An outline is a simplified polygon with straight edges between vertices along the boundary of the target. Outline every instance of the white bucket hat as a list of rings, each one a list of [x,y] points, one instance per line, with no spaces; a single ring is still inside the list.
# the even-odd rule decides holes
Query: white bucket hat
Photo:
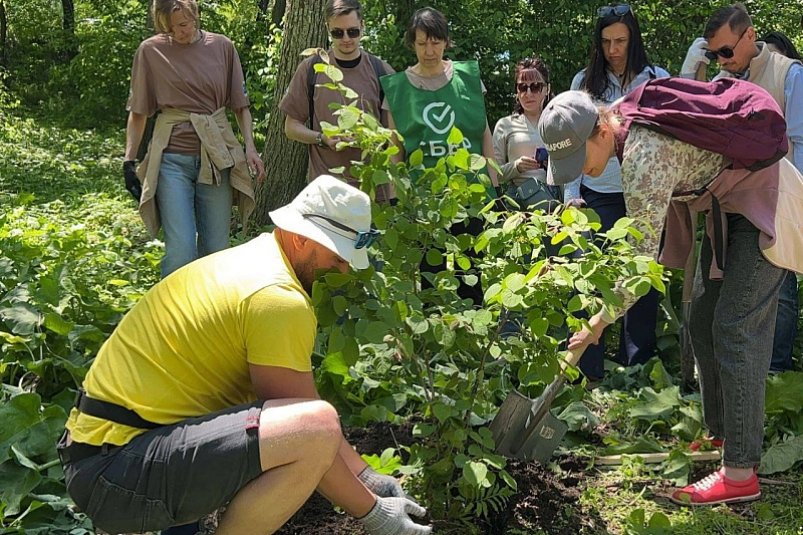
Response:
[[[365,269],[368,265],[367,249],[379,236],[379,232],[371,227],[371,205],[369,195],[330,175],[321,175],[308,184],[295,198],[292,202],[268,213],[276,227],[308,238],[324,246],[341,257],[357,269]]]

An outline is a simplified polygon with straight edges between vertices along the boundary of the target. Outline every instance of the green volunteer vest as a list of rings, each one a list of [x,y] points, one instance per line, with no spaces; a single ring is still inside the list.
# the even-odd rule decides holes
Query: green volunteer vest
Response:
[[[456,126],[464,136],[463,146],[471,153],[482,154],[482,143],[487,121],[477,61],[453,62],[454,75],[447,85],[435,91],[419,89],[410,84],[404,71],[380,78],[397,129],[404,138],[404,147],[408,157],[414,151],[421,148],[424,154],[423,164],[427,167],[433,167],[439,159],[452,153],[460,147],[448,145],[447,139],[452,127]]]

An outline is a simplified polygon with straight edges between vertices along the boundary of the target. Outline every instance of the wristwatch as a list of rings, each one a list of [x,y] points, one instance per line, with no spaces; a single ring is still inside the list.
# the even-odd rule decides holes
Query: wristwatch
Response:
[[[324,141],[323,140],[323,134],[322,132],[318,132],[316,136],[315,141],[316,145],[320,147],[324,147],[325,145]]]

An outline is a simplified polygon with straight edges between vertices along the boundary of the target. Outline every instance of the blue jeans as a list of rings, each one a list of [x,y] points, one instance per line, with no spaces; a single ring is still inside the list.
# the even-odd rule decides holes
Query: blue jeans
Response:
[[[624,365],[644,364],[655,355],[657,312],[661,294],[652,288],[647,294],[639,299],[624,315],[618,352],[616,359]],[[593,209],[600,216],[601,227],[599,232],[604,232],[612,228],[615,222],[626,215],[624,197],[622,193],[600,193],[581,185],[581,195],[587,207]],[[579,364],[582,373],[592,379],[602,378],[604,374],[604,363],[605,343],[603,334],[598,344],[588,346]]]
[[[165,255],[161,264],[161,273],[163,278],[184,265],[198,258],[224,249],[228,247],[231,217],[232,195],[229,179],[229,170],[223,171],[220,186],[197,184],[201,159],[199,155],[193,155],[174,153],[163,153],[156,195],[156,200],[164,233]]]
[[[728,214],[728,230],[726,263],[722,281],[713,281],[708,278],[712,257],[711,243],[706,235],[703,241],[700,264],[701,272],[696,276],[690,315],[690,330],[699,372],[705,422],[714,436],[724,438],[723,464],[731,467],[751,468],[759,464],[762,452],[765,396],[765,383],[770,364],[779,290],[786,272],[768,262],[758,248],[759,231],[745,218],[737,214]]]
[[[782,284],[779,296],[771,365],[769,370],[778,372],[793,370],[793,347],[798,333],[799,309],[798,284],[795,272],[788,271]]]

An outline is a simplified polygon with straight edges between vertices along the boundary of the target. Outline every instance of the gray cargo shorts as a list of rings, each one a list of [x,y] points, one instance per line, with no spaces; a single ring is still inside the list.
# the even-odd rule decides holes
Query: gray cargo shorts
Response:
[[[67,489],[77,506],[91,518],[97,527],[110,533],[135,533],[158,530],[194,521],[226,504],[248,483],[262,473],[260,460],[258,430],[263,401],[258,401],[151,430],[134,438],[125,446],[113,447],[86,458],[68,463],[64,466]]]

